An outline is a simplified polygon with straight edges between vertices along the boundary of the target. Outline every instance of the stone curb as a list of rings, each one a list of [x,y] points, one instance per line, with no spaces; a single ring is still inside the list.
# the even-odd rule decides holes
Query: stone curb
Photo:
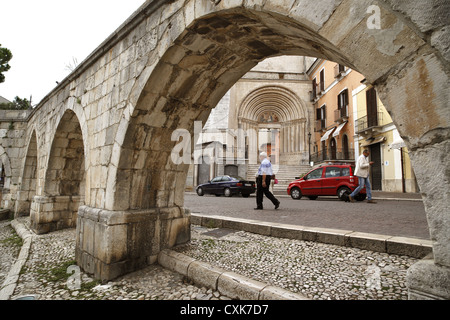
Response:
[[[422,202],[423,204],[423,199],[411,198],[390,197],[385,197],[381,196],[377,197],[378,196],[373,196],[373,200],[380,201],[405,201]],[[284,193],[274,192],[273,193],[276,197],[285,198],[291,198],[291,196]],[[194,195],[198,195],[193,191],[186,191],[186,194]],[[322,196],[323,199],[330,198],[337,199],[336,197],[328,196]],[[256,197],[256,194],[252,194],[251,197]]]
[[[5,280],[0,289],[0,300],[9,300],[13,293],[16,287],[20,272],[23,266],[26,262],[28,258],[30,248],[32,243],[33,237],[33,233],[28,230],[22,223],[16,220],[11,221],[11,225],[15,230],[18,235],[23,239],[23,244],[20,251],[19,255],[16,261],[11,268]]]
[[[431,240],[374,234],[347,230],[320,228],[284,224],[230,217],[202,215],[197,213],[191,213],[191,224],[214,228],[225,228],[281,238],[310,241],[349,247],[384,253],[409,256],[414,258],[421,259],[432,252],[432,244]]]
[[[221,294],[233,299],[246,300],[310,300],[304,296],[278,287],[272,286],[226,270],[212,266],[208,263],[202,262],[185,255],[166,248],[158,254],[158,263],[162,266],[168,269],[179,273],[185,276],[196,284],[217,291]]]

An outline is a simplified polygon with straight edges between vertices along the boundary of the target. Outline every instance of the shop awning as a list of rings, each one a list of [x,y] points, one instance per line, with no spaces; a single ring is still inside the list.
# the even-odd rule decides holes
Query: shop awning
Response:
[[[406,147],[406,145],[403,139],[399,138],[393,142],[390,146],[391,149],[401,149],[402,147]]]
[[[383,142],[387,139],[384,137],[377,137],[370,141],[366,141],[365,143],[361,144],[361,147],[365,147],[371,145]]]
[[[330,135],[333,131],[335,128],[335,127],[329,130],[322,136],[321,141],[325,141],[328,140],[328,139]]]
[[[333,134],[332,137],[338,136],[343,127],[345,126],[347,122],[343,122],[343,123],[339,125]]]

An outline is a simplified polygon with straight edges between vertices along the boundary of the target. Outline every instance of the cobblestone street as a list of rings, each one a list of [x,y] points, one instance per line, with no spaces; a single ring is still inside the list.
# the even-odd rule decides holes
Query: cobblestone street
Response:
[[[325,300],[330,299],[345,300],[364,299],[407,299],[407,290],[405,283],[406,270],[417,260],[409,257],[385,254],[312,242],[267,237],[240,231],[212,229],[192,225],[192,240],[190,244],[176,248],[177,251],[194,258],[257,280],[302,294],[311,299]],[[74,286],[68,268],[74,264],[75,236],[75,229],[68,229],[34,237],[28,259],[21,272],[12,300],[27,295],[31,295],[40,300],[77,300],[81,299],[122,300],[222,300],[229,299],[210,289],[198,287],[189,282],[181,275],[156,265],[154,265],[103,284],[101,284],[82,272],[80,287]],[[15,233],[8,220],[0,223],[0,280],[3,281],[19,250]],[[29,219],[21,219],[25,224],[29,223]]]

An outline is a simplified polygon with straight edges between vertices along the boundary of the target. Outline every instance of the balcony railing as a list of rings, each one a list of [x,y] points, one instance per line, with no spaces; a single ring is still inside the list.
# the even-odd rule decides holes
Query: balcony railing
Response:
[[[336,78],[338,78],[344,75],[345,73],[345,66],[341,65],[342,64],[337,64],[334,68],[335,79]]]
[[[319,94],[323,94],[323,93],[325,90],[325,83],[322,81],[320,81],[318,87],[319,85]]]
[[[311,161],[317,163],[330,160],[347,160],[354,161],[354,151],[352,150],[338,149],[335,149],[331,150],[322,150],[318,152],[311,155]]]
[[[324,119],[319,119],[321,120],[316,120],[315,125],[315,132],[321,132],[321,131],[326,129],[326,120]]]
[[[383,120],[383,113],[381,112],[377,112],[377,116],[375,117],[368,117],[367,115],[358,119],[355,121],[355,125],[356,133],[358,133],[366,130],[372,128],[381,126],[381,124]]]
[[[349,116],[348,111],[348,105],[346,105],[339,109],[335,110],[335,122],[341,122],[347,120]]]
[[[315,102],[314,101],[317,97],[318,86],[317,84],[313,82],[312,87],[311,95],[310,100],[311,102]]]

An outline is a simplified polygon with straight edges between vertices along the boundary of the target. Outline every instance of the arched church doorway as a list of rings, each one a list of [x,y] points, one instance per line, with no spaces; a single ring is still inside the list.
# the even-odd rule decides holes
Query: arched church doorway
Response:
[[[307,136],[309,123],[307,110],[305,104],[295,93],[288,89],[281,86],[262,86],[249,93],[240,105],[238,113],[238,119],[239,127],[243,129],[246,133],[254,132],[257,140],[256,145],[245,145],[250,152],[249,159],[251,164],[257,163],[258,154],[263,151],[270,155],[272,163],[283,165],[295,165],[308,162]],[[253,139],[248,139],[245,143],[251,143]]]

